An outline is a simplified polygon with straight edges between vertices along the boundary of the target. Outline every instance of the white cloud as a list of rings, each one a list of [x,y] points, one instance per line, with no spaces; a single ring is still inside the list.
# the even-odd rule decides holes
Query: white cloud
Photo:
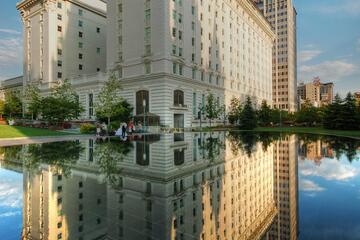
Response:
[[[299,61],[301,62],[305,62],[309,61],[313,59],[322,53],[322,51],[318,50],[303,50],[305,51],[300,51],[299,56]]]
[[[300,173],[304,176],[314,176],[321,177],[327,180],[345,181],[355,177],[359,173],[356,168],[349,164],[339,161],[336,159],[330,159],[326,158],[322,160],[320,167],[316,165],[311,161],[307,159],[300,167]]]
[[[12,38],[4,38],[0,39],[0,66],[12,66],[16,64],[22,64],[22,60],[23,50],[22,41],[21,37],[20,37]]]
[[[0,207],[15,208],[21,208],[22,206],[22,182],[20,181],[15,181],[11,182],[2,180],[0,183]]]
[[[318,12],[325,14],[334,14],[338,13],[345,14],[353,16],[357,16],[360,15],[360,1],[356,0],[357,1],[351,0],[342,0],[341,2],[340,0],[338,5],[334,4],[331,5],[324,2],[324,5],[319,6],[316,8]]]
[[[0,218],[2,218],[14,216],[20,215],[22,214],[21,211],[11,211],[9,212],[1,213],[0,216]]]
[[[314,182],[310,180],[304,179],[300,181],[300,189],[301,191],[310,192],[321,192],[325,190],[326,189],[320,186]]]
[[[0,33],[4,33],[11,34],[19,35],[22,33],[16,30],[10,29],[6,29],[0,28]]]
[[[318,64],[312,65],[304,65],[300,66],[299,72],[300,74],[300,79],[307,81],[312,79],[314,76],[318,76],[324,81],[336,81],[343,80],[344,78],[353,74],[358,70],[357,66],[351,63],[349,63],[343,60],[336,60],[334,61],[326,61]]]

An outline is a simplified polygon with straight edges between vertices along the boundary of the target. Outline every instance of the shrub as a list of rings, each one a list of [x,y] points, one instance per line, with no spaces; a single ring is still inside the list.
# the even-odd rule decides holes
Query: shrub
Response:
[[[86,134],[95,133],[96,131],[96,126],[94,124],[86,123],[84,125],[83,123],[80,127],[80,131],[82,134]]]

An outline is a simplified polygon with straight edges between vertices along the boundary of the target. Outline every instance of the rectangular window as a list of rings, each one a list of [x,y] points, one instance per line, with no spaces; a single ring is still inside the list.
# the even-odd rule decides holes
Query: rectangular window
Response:
[[[63,15],[59,14],[57,15],[57,19],[61,21],[62,20],[62,16]]]
[[[179,48],[179,56],[182,57],[183,55],[183,49],[181,48]]]
[[[58,72],[57,76],[58,74],[58,79],[61,79],[62,78],[62,74],[63,73],[59,72]]]
[[[83,59],[83,54],[81,53],[79,53],[78,56],[79,59]]]
[[[176,45],[172,45],[172,54],[175,55],[176,55],[177,51],[177,46]]]
[[[181,65],[179,65],[179,74],[182,75],[183,75],[183,66]]]
[[[197,116],[196,108],[197,102],[196,96],[197,98],[195,91],[193,94],[193,116]],[[195,149],[195,144],[194,147]]]
[[[172,31],[172,36],[175,37],[176,37],[176,32],[177,32],[176,28],[173,28]]]
[[[149,63],[145,63],[145,72],[146,74],[150,74],[151,72],[151,64]]]
[[[100,33],[100,29],[101,28],[97,27],[96,32],[99,33]]]
[[[57,51],[58,55],[60,55],[61,57],[62,53],[62,49],[58,49]]]
[[[97,48],[96,52],[98,53],[96,54],[100,54],[100,48]]]
[[[149,44],[145,46],[145,55],[151,55],[151,45]]]
[[[79,20],[78,22],[78,26],[81,27],[83,27],[83,21]]]
[[[58,32],[62,32],[62,27],[60,26],[57,27]]]
[[[177,72],[177,64],[175,63],[173,63],[173,74],[176,74]]]
[[[83,15],[83,10],[82,9],[78,9],[78,15],[81,16]]]
[[[62,67],[62,61],[60,60],[58,60],[57,65],[58,67]]]
[[[78,35],[81,39],[83,36],[83,32],[79,32]]]
[[[83,70],[83,65],[81,64],[79,64],[78,68],[79,70]]]
[[[192,79],[196,79],[196,70],[194,67],[192,70]]]
[[[93,93],[90,93],[88,96],[88,113],[90,119],[93,115]]]
[[[62,8],[62,4],[63,3],[59,2],[58,1],[57,6],[60,10]]]
[[[83,48],[83,43],[81,42],[79,42],[78,45],[79,48]]]

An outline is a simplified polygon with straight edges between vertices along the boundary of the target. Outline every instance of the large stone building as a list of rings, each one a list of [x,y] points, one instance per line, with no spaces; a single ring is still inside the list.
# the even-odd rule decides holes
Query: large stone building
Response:
[[[334,98],[334,85],[332,82],[326,83],[321,83],[320,78],[313,78],[313,82],[305,84],[303,83],[300,84],[297,89],[298,98],[301,106],[305,101],[309,101],[313,106],[318,107],[325,106],[332,103]]]
[[[271,51],[275,37],[270,25],[250,0],[234,1],[155,1],[111,0],[107,1],[107,14],[105,8],[105,3],[99,0],[88,1],[72,0],[46,1],[24,0],[17,6],[21,12],[24,24],[25,47],[24,82],[40,80],[44,93],[57,80],[69,79],[76,88],[80,100],[86,110],[81,118],[86,119],[93,118],[98,93],[111,72],[115,72],[121,80],[123,90],[119,93],[134,106],[134,116],[143,114],[159,116],[160,125],[170,127],[190,127],[198,125],[201,106],[205,105],[206,97],[210,92],[214,94],[219,104],[228,106],[232,97],[239,97],[242,101],[249,95],[257,105],[263,100],[272,103],[272,55]],[[105,24],[107,29],[107,38],[105,41]],[[107,53],[103,50],[107,44]]]
[[[146,101],[146,111],[159,115],[161,125],[172,127],[190,127],[198,123],[199,106],[204,104],[209,90],[216,96],[218,103],[228,105],[233,97],[239,97],[244,101],[246,96],[251,96],[259,105],[263,99],[271,102],[272,98],[271,87],[271,50],[275,36],[266,20],[251,2],[247,0],[241,1],[138,1],[125,0],[119,1],[109,0],[108,5],[108,34],[107,43],[108,47],[107,60],[108,70],[116,71],[119,75],[124,88],[122,94],[135,108],[135,116],[144,113],[143,101]]]
[[[106,70],[106,3],[101,0],[60,0],[56,1],[24,0],[17,4],[17,8],[20,12],[23,21],[24,51],[24,67],[23,72],[25,85],[30,82],[41,84],[41,88],[46,90],[59,80],[61,80],[86,74],[90,74]]]
[[[277,37],[273,50],[273,78],[272,86],[273,106],[276,108],[286,110],[293,112],[297,110],[297,50],[297,35],[296,30],[297,26],[296,19],[297,13],[293,5],[293,0],[253,0],[262,11],[264,15],[272,25],[272,29],[274,30]]]
[[[20,76],[18,77],[7,79],[0,81],[0,100],[5,100],[5,92],[7,91],[11,91],[17,95],[20,96],[22,96],[23,92],[23,78],[24,77]]]

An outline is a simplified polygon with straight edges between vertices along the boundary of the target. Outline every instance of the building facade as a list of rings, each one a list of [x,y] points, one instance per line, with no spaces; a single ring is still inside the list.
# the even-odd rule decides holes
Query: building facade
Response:
[[[17,8],[20,12],[23,23],[24,49],[24,67],[23,72],[25,85],[30,82],[41,84],[43,89],[48,89],[51,85],[59,80],[63,80],[81,75],[105,71],[106,65],[106,3],[101,0],[54,0],[50,1],[30,0],[24,0],[17,4]]]
[[[275,37],[267,21],[250,1],[246,0],[242,1],[153,1],[109,0],[108,7],[107,69],[118,73],[124,89],[121,93],[134,107],[134,116],[148,112],[160,116],[160,125],[170,127],[191,127],[199,124],[199,110],[205,105],[206,97],[210,92],[214,94],[219,104],[228,106],[232,97],[238,97],[245,101],[246,96],[251,96],[258,105],[263,99],[270,103],[272,99],[271,84],[271,51],[273,43]]]
[[[277,37],[273,49],[273,72],[272,85],[273,107],[293,112],[297,110],[297,94],[296,90],[297,86],[297,46],[296,19],[297,13],[293,5],[293,0],[253,0],[262,11],[264,15],[271,24],[274,31]]]
[[[308,101],[314,106],[317,107],[325,106],[332,103],[334,98],[334,85],[332,82],[326,83],[321,83],[320,77],[319,79],[318,77],[313,79],[313,82],[309,83],[306,84],[302,83],[298,86],[297,91],[299,101],[300,105]]]
[[[12,78],[0,81],[0,100],[5,100],[5,93],[6,91],[10,91],[14,92],[17,96],[22,96],[23,92],[23,77],[21,76],[13,78]]]

